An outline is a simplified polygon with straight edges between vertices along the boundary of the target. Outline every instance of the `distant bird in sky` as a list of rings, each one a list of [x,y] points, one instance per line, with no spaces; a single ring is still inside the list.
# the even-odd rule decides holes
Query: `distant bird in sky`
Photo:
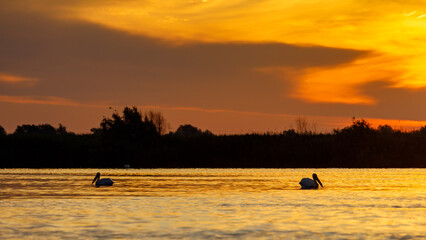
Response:
[[[100,179],[100,173],[98,172],[92,182],[92,185],[94,182],[96,187],[105,186],[112,186],[114,182],[109,178],[104,178]]]
[[[314,178],[312,179],[308,178],[304,178],[298,183],[300,184],[302,189],[317,189],[318,187],[318,182],[323,188],[323,186],[316,173],[313,173],[312,177]]]

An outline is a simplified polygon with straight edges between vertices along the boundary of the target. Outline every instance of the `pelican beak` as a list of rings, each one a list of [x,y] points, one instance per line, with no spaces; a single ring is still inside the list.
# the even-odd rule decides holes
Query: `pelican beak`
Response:
[[[320,184],[323,189],[323,186],[320,180],[319,179],[318,177],[317,180],[319,184]]]
[[[97,173],[95,177],[92,182],[92,185],[96,180],[100,179],[100,173]]]
[[[318,182],[319,183],[322,188],[323,186],[321,182],[317,176],[318,175],[314,174],[313,175],[314,180]]]

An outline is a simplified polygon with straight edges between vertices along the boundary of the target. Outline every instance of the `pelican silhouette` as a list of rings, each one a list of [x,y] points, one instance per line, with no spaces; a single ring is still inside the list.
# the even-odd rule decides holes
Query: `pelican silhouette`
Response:
[[[308,178],[304,178],[298,183],[301,185],[301,189],[317,189],[318,187],[318,183],[323,187],[322,183],[321,182],[317,176],[317,174],[313,173],[312,177],[314,178],[312,179]]]
[[[100,173],[98,172],[92,182],[92,185],[94,182],[96,187],[103,186],[112,186],[114,182],[109,178],[104,178],[100,179]]]

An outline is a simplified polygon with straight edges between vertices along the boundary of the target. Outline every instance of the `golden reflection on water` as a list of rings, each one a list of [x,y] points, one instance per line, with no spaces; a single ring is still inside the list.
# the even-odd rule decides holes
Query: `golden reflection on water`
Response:
[[[0,221],[0,238],[25,238],[29,236],[37,238],[115,238],[130,239],[153,238],[260,238],[264,239],[293,238],[324,239],[401,238],[426,239],[424,228],[426,224],[426,171],[422,169],[98,169],[0,169],[0,211],[4,214]],[[300,190],[298,183],[302,177],[310,177],[313,172],[317,173],[325,188],[317,190]],[[98,170],[102,177],[109,177],[115,182],[113,187],[94,187],[90,184]]]

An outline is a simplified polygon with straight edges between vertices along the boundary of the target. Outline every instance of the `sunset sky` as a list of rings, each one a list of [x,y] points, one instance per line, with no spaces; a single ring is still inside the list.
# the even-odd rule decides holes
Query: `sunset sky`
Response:
[[[2,0],[0,5],[0,124],[9,132],[13,132],[17,125],[49,123],[55,126],[61,123],[76,133],[89,132],[90,128],[98,126],[103,116],[110,116],[114,110],[120,111],[124,106],[137,106],[142,109],[161,111],[174,129],[186,123],[217,133],[234,133],[280,131],[295,127],[295,119],[302,115],[319,131],[328,131],[350,125],[352,117],[365,118],[375,124],[389,124],[396,128],[410,129],[426,125],[426,5],[425,1],[397,0],[382,1],[314,0],[309,1],[291,0],[281,1],[223,0],[138,1],[100,0]]]

